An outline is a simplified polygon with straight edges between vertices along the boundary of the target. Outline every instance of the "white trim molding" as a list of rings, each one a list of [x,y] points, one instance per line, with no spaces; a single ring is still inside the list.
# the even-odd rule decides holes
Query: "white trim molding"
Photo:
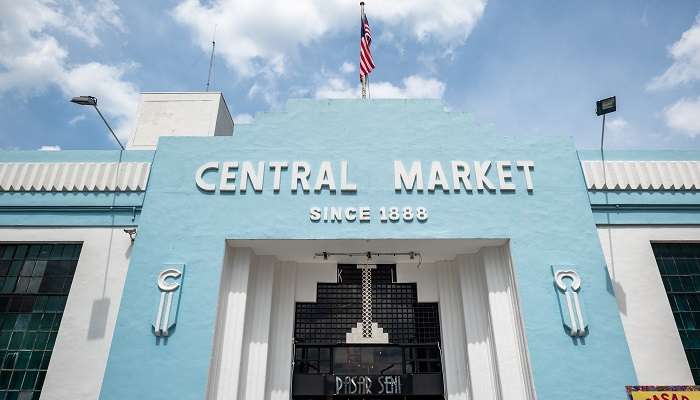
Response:
[[[700,189],[700,161],[605,161],[604,167],[602,161],[581,161],[582,167],[588,190],[696,190]]]
[[[606,260],[611,286],[615,294],[622,323],[639,384],[644,385],[692,385],[694,381],[661,276],[652,247],[652,242],[700,242],[700,227],[661,226],[598,226],[598,234]]]
[[[178,291],[182,283],[184,272],[184,264],[181,265],[167,266],[159,275],[156,283],[160,296],[156,317],[152,325],[153,331],[156,337],[165,337],[169,336],[177,321],[177,310],[179,309],[180,295],[181,291]],[[177,290],[177,296],[174,295]]]
[[[151,164],[147,162],[58,162],[38,163],[24,162],[22,163],[0,163],[0,191],[9,192],[36,192],[57,191],[61,192],[130,191],[145,191]]]
[[[132,241],[123,231],[123,227],[105,228],[0,228],[0,242],[66,243],[83,243],[80,254],[41,394],[41,400],[59,400],[63,399],[92,400],[99,398],[108,358],[132,248]]]
[[[582,280],[577,272],[572,269],[562,269],[553,271],[555,284],[559,291],[564,297],[567,313],[562,312],[563,322],[568,334],[573,337],[584,337],[587,333],[587,324],[585,321],[579,297],[579,292],[581,288]]]

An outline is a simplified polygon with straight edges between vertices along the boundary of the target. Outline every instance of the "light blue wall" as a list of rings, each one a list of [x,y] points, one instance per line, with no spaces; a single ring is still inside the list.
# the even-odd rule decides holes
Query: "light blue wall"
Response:
[[[0,192],[0,226],[137,226],[145,192],[123,192],[119,193],[109,192]],[[152,162],[154,151],[0,151],[0,162],[120,162]]]
[[[237,127],[233,137],[189,138],[161,138],[155,159],[124,291],[101,396],[103,400],[134,398],[165,399],[203,399],[206,392],[225,239],[360,238],[508,238],[510,242],[538,398],[544,399],[568,398],[572,390],[585,390],[589,398],[624,398],[624,386],[637,383],[613,295],[608,288],[605,267],[592,213],[572,140],[566,137],[512,138],[492,135],[476,126],[467,115],[444,112],[440,102],[424,101],[293,101],[282,113],[259,115],[253,125]],[[265,192],[227,195],[202,193],[193,184],[196,168],[206,161],[308,160],[315,174],[320,160],[344,160],[349,160],[351,180],[359,185],[357,194],[289,193],[289,172],[284,174],[280,194],[271,191],[271,172],[267,171]],[[393,189],[393,160],[423,160],[425,170],[431,160],[440,160],[447,169],[451,160],[535,160],[534,193],[526,193],[521,173],[515,172],[516,193],[395,193]],[[583,297],[591,331],[584,344],[576,344],[563,332],[550,268],[552,264],[573,265],[585,282]],[[310,223],[308,216],[309,206],[371,206],[375,214],[381,206],[425,206],[431,215],[427,223]],[[159,299],[154,280],[164,263],[186,263],[188,271],[182,294],[178,326],[167,342],[157,343],[149,328]],[[488,175],[497,182],[494,169]]]
[[[589,197],[596,224],[601,225],[695,225],[700,224],[700,191],[696,190],[674,191],[661,191],[613,190],[611,191],[589,191]],[[695,161],[700,160],[700,151],[659,150],[655,151],[635,150],[606,150],[602,155],[606,161],[628,161],[632,160],[647,161]],[[577,152],[581,160],[601,160],[601,150],[581,150]]]

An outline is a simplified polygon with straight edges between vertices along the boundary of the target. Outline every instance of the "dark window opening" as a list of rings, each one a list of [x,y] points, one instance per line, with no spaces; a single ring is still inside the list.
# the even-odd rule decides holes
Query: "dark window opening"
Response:
[[[59,244],[29,243],[27,244],[0,244],[0,399],[38,400],[40,395],[68,295],[81,249],[81,244]]]
[[[700,383],[700,244],[686,243],[653,243],[652,246],[661,277],[685,351],[687,358],[695,383]]]

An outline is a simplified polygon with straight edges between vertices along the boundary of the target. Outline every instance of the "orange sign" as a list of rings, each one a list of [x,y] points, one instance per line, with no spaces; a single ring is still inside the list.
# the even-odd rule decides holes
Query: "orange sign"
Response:
[[[700,392],[694,391],[638,391],[636,392],[631,392],[632,398],[634,400],[700,400]]]
[[[640,387],[628,387],[627,390],[632,400],[700,400],[700,393],[697,386],[674,386],[676,387],[660,386],[656,387],[652,386],[644,386]]]

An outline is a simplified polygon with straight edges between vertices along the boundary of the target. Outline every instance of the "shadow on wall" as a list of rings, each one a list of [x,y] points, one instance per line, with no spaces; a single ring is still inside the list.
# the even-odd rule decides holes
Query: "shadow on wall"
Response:
[[[114,228],[110,233],[110,238],[108,243],[107,256],[101,298],[94,300],[92,304],[89,324],[87,336],[87,341],[103,339],[106,334],[106,330],[111,302],[111,298],[106,297],[108,276],[111,262],[112,245],[114,233]],[[129,261],[133,247],[133,241],[126,249],[124,253],[125,259]]]
[[[101,339],[105,337],[107,322],[111,300],[107,296],[99,299],[94,300],[92,305],[89,326],[87,340],[94,340]]]
[[[610,261],[609,265],[604,265],[606,280],[606,288],[608,292],[616,298],[619,310],[623,315],[627,315],[626,300],[626,294],[623,287],[615,279],[615,254],[613,244],[612,229],[609,227],[606,228],[606,244]]]

